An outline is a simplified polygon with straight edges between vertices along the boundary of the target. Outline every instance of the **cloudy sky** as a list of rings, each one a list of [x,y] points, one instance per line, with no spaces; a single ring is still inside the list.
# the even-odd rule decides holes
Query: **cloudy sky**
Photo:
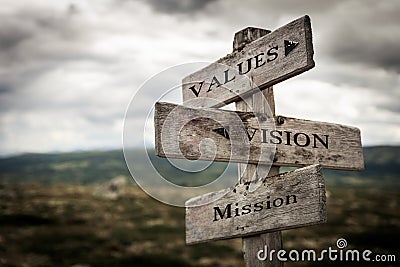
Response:
[[[248,26],[275,29],[307,13],[311,17],[313,32],[316,67],[310,71],[275,86],[277,113],[298,118],[340,123],[360,127],[364,145],[393,144],[400,145],[400,0],[354,0],[332,1],[310,0],[301,1],[231,0],[100,0],[93,1],[77,0],[38,1],[28,0],[0,1],[0,154],[118,148],[122,147],[122,137],[124,114],[132,96],[147,79],[165,69],[178,64],[200,61],[213,61],[231,52],[234,33]],[[146,114],[138,114],[142,120]],[[138,136],[144,129],[138,129]]]

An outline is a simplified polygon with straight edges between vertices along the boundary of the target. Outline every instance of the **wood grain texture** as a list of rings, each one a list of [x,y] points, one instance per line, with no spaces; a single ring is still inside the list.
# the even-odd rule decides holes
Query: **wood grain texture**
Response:
[[[155,146],[157,155],[163,157],[209,160],[224,162],[253,163],[267,164],[273,161],[274,166],[304,166],[318,163],[329,169],[352,170],[362,170],[364,166],[360,133],[358,128],[323,122],[318,122],[279,116],[270,119],[264,114],[248,112],[238,112],[209,108],[195,109],[168,103],[157,103],[155,107]],[[273,134],[278,136],[281,132],[280,140],[271,136]],[[254,134],[250,142],[248,136]]]
[[[261,180],[252,185],[249,183],[239,184],[235,187],[193,198],[186,202],[186,242],[190,244],[215,240],[251,235],[259,233],[288,229],[326,222],[326,204],[325,187],[320,165],[313,165]],[[205,205],[212,194],[225,195],[218,200]],[[253,186],[257,189],[252,192],[248,189]]]
[[[271,250],[279,251],[283,248],[282,235],[281,231],[276,231],[274,232],[264,233],[248,236],[242,238],[242,250],[245,263],[247,267],[282,267],[284,263],[275,258],[271,261],[268,260],[264,261],[259,261],[257,257],[257,252],[262,249],[263,249],[266,244]],[[256,93],[247,97],[244,101],[235,102],[237,111],[251,111],[263,113],[268,113],[274,116],[275,114],[275,108],[273,88],[269,87],[261,92]],[[238,164],[239,178],[239,183],[244,184],[244,183],[255,182],[259,179],[257,173],[262,173],[268,171],[267,178],[279,174],[279,167],[260,164],[261,165],[253,164]],[[237,33],[235,36],[235,41],[239,40],[241,39],[236,38]],[[251,109],[246,103],[251,103]],[[265,101],[260,101],[265,97]],[[249,36],[250,41],[252,36]]]
[[[278,251],[283,248],[282,236],[281,231],[274,231],[276,232],[264,233],[248,236],[242,238],[242,251],[246,266],[249,267],[282,267],[284,263],[277,259],[262,261],[258,261],[256,253],[266,245],[271,249]],[[275,105],[273,89],[272,86],[264,90],[248,96],[246,98],[235,103],[237,111],[251,111],[270,114],[271,117],[275,115]],[[238,164],[239,178],[239,183],[256,183],[259,179],[257,172],[263,173],[267,172],[267,178],[279,174],[279,167],[260,164]],[[257,28],[247,28],[236,33],[234,38],[233,47],[233,51],[241,50],[246,44],[250,43],[263,36],[271,32],[268,30]]]
[[[271,33],[271,31],[266,29],[252,27],[248,27],[246,28],[241,30],[236,33],[234,37],[233,46],[233,51],[240,51],[248,44],[266,35],[267,34]]]
[[[309,16],[304,16],[254,41],[244,45],[238,44],[241,49],[237,50],[214,63],[184,78],[182,87],[183,99],[184,103],[192,99],[207,98],[214,99],[224,103],[214,104],[210,105],[206,100],[203,104],[197,102],[197,106],[210,107],[208,106],[219,107],[232,102],[240,100],[241,96],[253,93],[255,86],[262,90],[282,81],[295,76],[314,67],[311,24]],[[293,50],[289,51],[285,42],[289,41],[298,43]],[[225,71],[229,69],[226,77]],[[190,88],[194,86],[195,92]],[[241,64],[241,72],[238,71]],[[248,67],[250,63],[251,68]]]

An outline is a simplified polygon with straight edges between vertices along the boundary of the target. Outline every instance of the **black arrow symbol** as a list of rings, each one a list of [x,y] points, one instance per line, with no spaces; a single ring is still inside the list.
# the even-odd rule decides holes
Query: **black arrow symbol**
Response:
[[[230,139],[229,134],[229,127],[228,125],[226,130],[226,128],[221,128],[213,129],[213,131],[219,134],[228,139]]]
[[[285,56],[287,56],[292,50],[296,48],[299,43],[300,42],[290,41],[288,40],[284,40],[285,52]]]

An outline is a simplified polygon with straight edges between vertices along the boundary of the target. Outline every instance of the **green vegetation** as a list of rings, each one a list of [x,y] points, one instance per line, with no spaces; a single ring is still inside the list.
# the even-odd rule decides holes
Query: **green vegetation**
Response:
[[[120,175],[130,177],[129,171],[126,166],[123,154],[121,150],[99,151],[51,154],[28,154],[7,158],[0,159],[0,183],[65,184],[91,184],[105,181]],[[351,172],[326,170],[325,172],[327,186],[386,187],[400,187],[399,175],[400,171],[400,147],[364,147],[365,171],[361,172]],[[163,158],[156,157],[151,149],[148,154],[155,167],[165,177],[176,184],[187,186],[206,184],[220,175],[226,167],[226,163],[213,163],[206,171],[199,173],[186,173],[176,168]],[[146,179],[150,179],[148,170],[142,167],[146,158],[140,158],[135,164],[138,173]],[[228,168],[226,174],[233,179],[237,179],[237,167]]]
[[[234,239],[189,246],[185,245],[184,234],[184,209],[169,206],[153,200],[135,186],[129,186],[127,192],[117,200],[109,200],[94,196],[95,186],[65,185],[31,185],[10,184],[0,186],[0,266],[89,266],[93,267],[120,266],[244,266],[241,250],[241,239]],[[292,250],[314,249],[320,251],[329,247],[336,248],[336,239],[345,238],[348,243],[348,248],[361,250],[368,249],[374,253],[393,254],[399,259],[398,244],[400,237],[400,194],[397,190],[353,188],[328,188],[328,223],[315,226],[283,231],[284,247],[287,251]],[[339,263],[323,262],[288,262],[285,266],[335,266]],[[340,262],[340,266],[364,266],[366,262]],[[396,266],[393,262],[383,266]],[[380,266],[369,263],[367,266]]]
[[[0,181],[8,183],[13,182],[48,184],[56,184],[60,183],[67,184],[85,184],[104,181],[112,177],[120,175],[128,175],[129,173],[125,164],[122,151],[94,151],[92,152],[82,152],[51,154],[26,154],[8,158],[0,159]]]
[[[243,266],[241,239],[228,240],[190,246],[185,245],[184,234],[184,209],[169,206],[156,201],[148,196],[133,184],[129,184],[123,194],[115,200],[103,198],[96,194],[97,184],[118,176],[130,177],[121,150],[51,154],[28,154],[0,159],[0,266],[79,266],[83,267],[122,266]],[[328,224],[283,231],[285,250],[315,249],[320,251],[329,247],[336,248],[336,240],[344,237],[347,241],[350,249],[369,249],[375,253],[394,254],[399,261],[398,242],[400,238],[400,178],[400,147],[372,147],[364,149],[366,171],[362,172],[349,172],[325,170],[327,190],[327,204]],[[161,173],[173,182],[183,185],[196,185],[206,183],[218,176],[226,165],[221,163],[215,163],[204,172],[196,174],[180,172],[164,159],[156,157],[153,151],[149,151],[150,158]],[[286,266],[337,266],[337,262],[300,262],[284,264]],[[146,169],[142,167],[145,159],[139,159],[136,163],[142,177],[150,178]],[[365,266],[364,262],[340,262],[341,266]],[[237,168],[232,166],[226,174],[237,180]],[[383,266],[396,266],[393,262]],[[380,266],[372,263],[367,266]]]
[[[115,150],[111,151],[97,151],[51,154],[26,154],[18,156],[0,159],[0,183],[20,183],[43,184],[92,184],[106,181],[117,176],[123,176],[130,177],[123,154],[122,150]],[[228,164],[222,163],[212,163],[204,172],[196,173],[185,172],[178,169],[169,163],[167,159],[156,157],[153,149],[147,152],[156,170],[167,179],[177,184],[185,186],[190,185],[195,186],[209,183],[218,177],[225,169]],[[145,158],[139,158],[135,165],[135,169],[140,175],[146,179],[151,179],[149,172],[144,166]],[[237,177],[236,168],[228,169],[228,176]],[[186,167],[190,167],[190,163],[186,163]]]

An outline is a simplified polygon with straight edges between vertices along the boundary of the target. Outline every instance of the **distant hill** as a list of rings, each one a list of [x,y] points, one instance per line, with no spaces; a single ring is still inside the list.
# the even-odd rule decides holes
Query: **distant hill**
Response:
[[[45,154],[27,154],[0,159],[0,183],[28,183],[51,184],[91,184],[105,181],[120,175],[131,177],[126,166],[122,150],[113,150],[111,151],[96,151],[65,153]],[[353,172],[324,170],[327,186],[388,187],[400,187],[400,146],[378,146],[364,148],[365,172]],[[202,173],[188,173],[181,171],[169,164],[166,159],[156,157],[153,150],[148,152],[150,158],[159,171],[169,180],[180,185],[199,185],[208,183],[217,177],[227,166],[223,163],[214,163]],[[237,179],[237,167],[230,167],[225,174],[232,177],[232,179]],[[141,176],[145,177],[149,173],[143,168],[138,168]],[[136,163],[139,167],[146,159],[142,158]]]
[[[351,172],[327,170],[324,171],[327,178],[327,184],[333,183],[335,185],[348,185],[368,187],[370,186],[385,187],[400,186],[400,146],[375,146],[373,147],[369,147],[363,148],[364,154],[365,171],[359,172]]]
[[[65,153],[43,154],[30,153],[12,157],[0,159],[0,183],[29,183],[52,184],[89,184],[103,182],[117,176],[121,176],[131,177],[125,162],[124,156],[122,150],[113,150],[109,151],[96,151]],[[214,163],[202,173],[188,173],[180,170],[170,164],[166,159],[155,156],[154,150],[149,150],[148,154],[153,164],[162,175],[167,179],[179,185],[193,185],[191,186],[206,184],[219,176],[224,170],[227,164],[223,163]],[[140,176],[147,179],[151,179],[149,172],[143,164],[147,159],[144,157],[135,162],[135,169]],[[228,169],[232,172],[232,177],[236,177],[236,171]]]
[[[36,183],[51,184],[64,183],[83,184],[94,183],[104,181],[119,175],[129,175],[122,152],[123,151],[117,150],[111,151],[101,151],[79,152],[68,153],[42,154],[31,153],[2,159],[0,159],[0,181],[5,182],[13,182]]]

